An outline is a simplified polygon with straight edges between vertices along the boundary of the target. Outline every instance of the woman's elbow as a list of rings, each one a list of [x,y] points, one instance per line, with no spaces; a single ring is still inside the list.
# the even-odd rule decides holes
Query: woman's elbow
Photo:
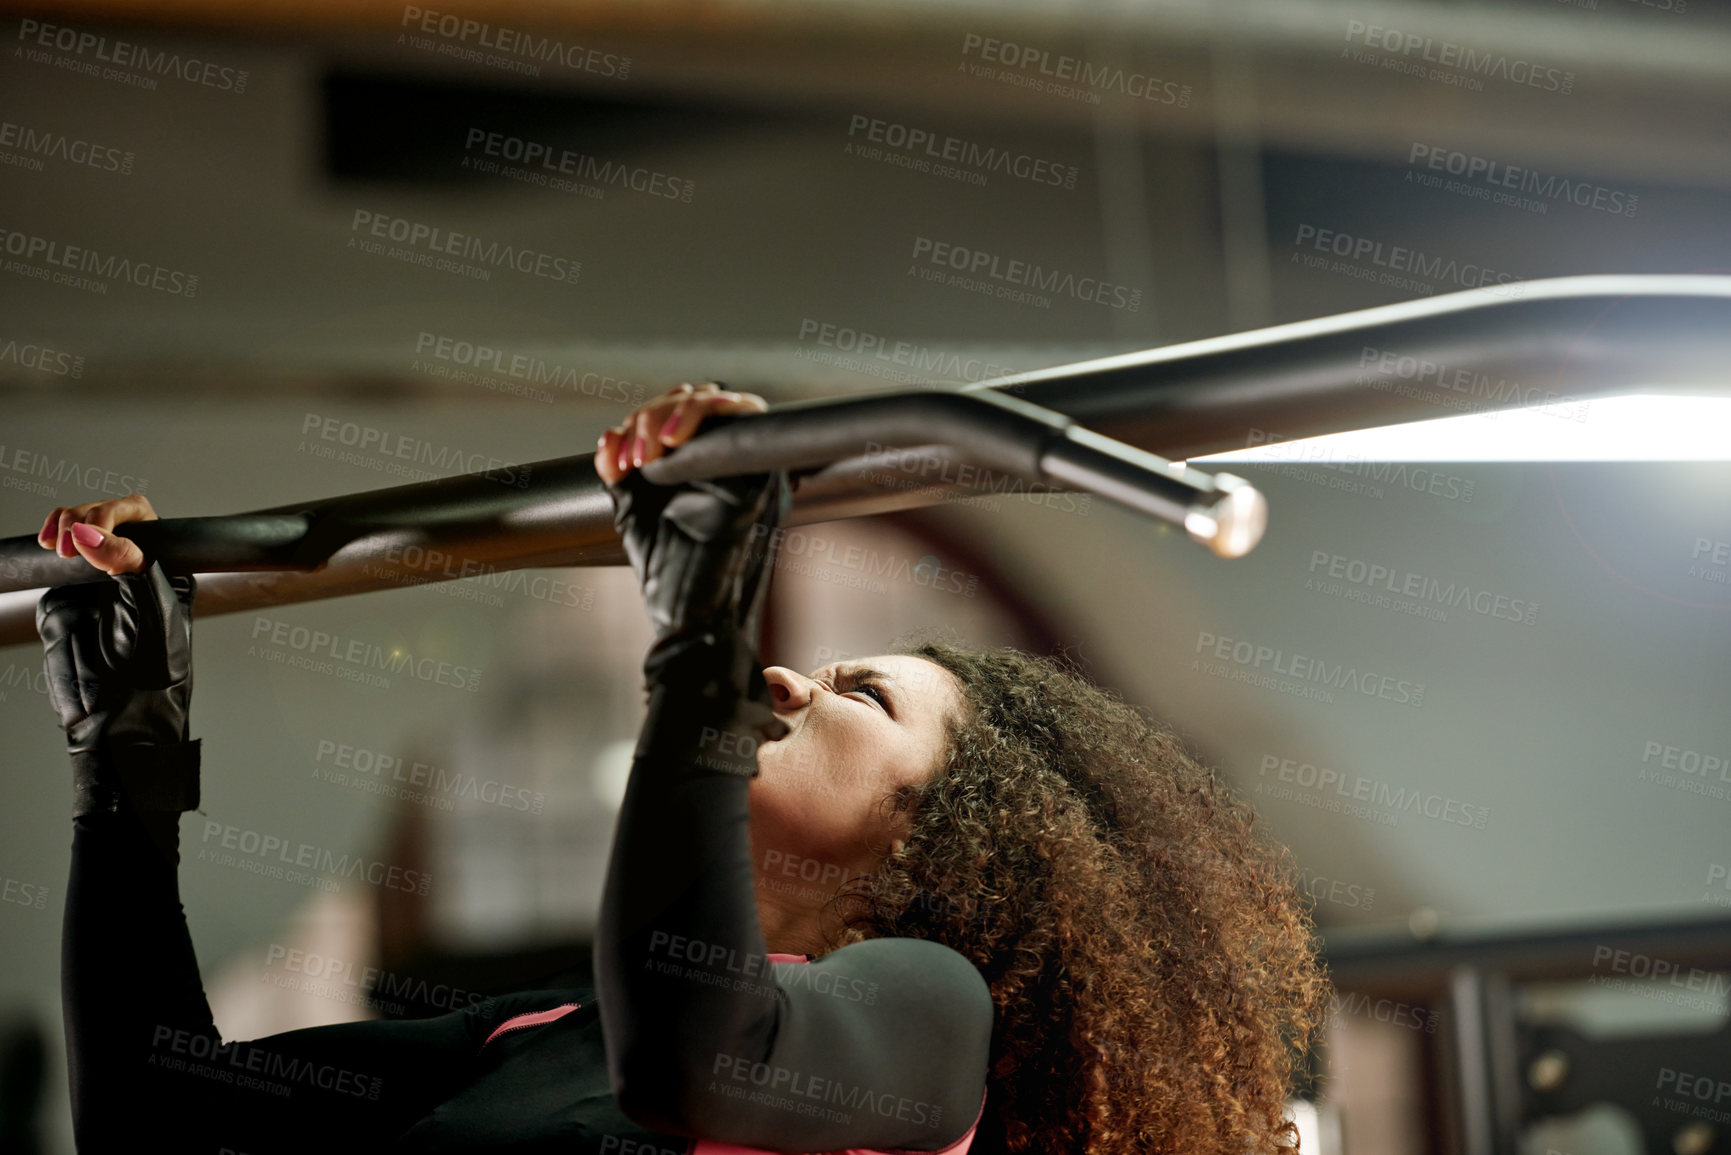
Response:
[[[693,1097],[701,1087],[685,1064],[673,1059],[666,1051],[652,1054],[624,1054],[609,1062],[610,1086],[621,1112],[633,1123],[648,1130],[669,1134],[694,1135],[691,1125]]]

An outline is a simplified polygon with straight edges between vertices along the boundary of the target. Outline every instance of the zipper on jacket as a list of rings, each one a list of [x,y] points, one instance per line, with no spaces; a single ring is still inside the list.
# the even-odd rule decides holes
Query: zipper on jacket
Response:
[[[552,1022],[581,1007],[581,1003],[572,1002],[564,1004],[544,1011],[530,1012],[512,1017],[496,1028],[482,1043],[481,1050],[502,1035],[515,1031]]]

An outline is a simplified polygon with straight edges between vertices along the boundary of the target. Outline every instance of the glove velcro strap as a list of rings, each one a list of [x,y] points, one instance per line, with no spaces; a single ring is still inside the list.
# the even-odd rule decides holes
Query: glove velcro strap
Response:
[[[200,802],[200,738],[177,743],[147,744],[71,754],[74,771],[74,816],[100,811],[117,812],[125,802],[136,812],[180,812],[197,809]]]

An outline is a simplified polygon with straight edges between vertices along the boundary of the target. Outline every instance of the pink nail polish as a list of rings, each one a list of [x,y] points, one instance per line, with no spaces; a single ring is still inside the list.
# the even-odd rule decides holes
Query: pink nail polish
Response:
[[[76,523],[71,529],[71,535],[77,542],[88,548],[99,546],[104,539],[102,532],[95,527],[84,523]]]
[[[633,467],[640,467],[644,464],[645,440],[641,435],[636,435],[633,440],[631,454]]]
[[[659,430],[659,437],[663,439],[671,435],[678,426],[680,415],[676,413],[671,415]]]
[[[628,441],[622,437],[619,443],[616,458],[616,465],[619,472],[624,472],[630,468]]]

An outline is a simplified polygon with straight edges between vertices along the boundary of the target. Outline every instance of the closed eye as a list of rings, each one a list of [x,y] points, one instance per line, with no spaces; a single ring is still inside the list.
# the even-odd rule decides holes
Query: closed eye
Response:
[[[881,691],[876,687],[867,683],[862,683],[854,686],[849,692],[870,694],[879,704],[887,709],[887,700]]]
[[[842,692],[846,694],[860,693],[870,695],[887,714],[891,714],[888,695],[864,675],[843,673],[837,679],[838,685],[845,687]]]

